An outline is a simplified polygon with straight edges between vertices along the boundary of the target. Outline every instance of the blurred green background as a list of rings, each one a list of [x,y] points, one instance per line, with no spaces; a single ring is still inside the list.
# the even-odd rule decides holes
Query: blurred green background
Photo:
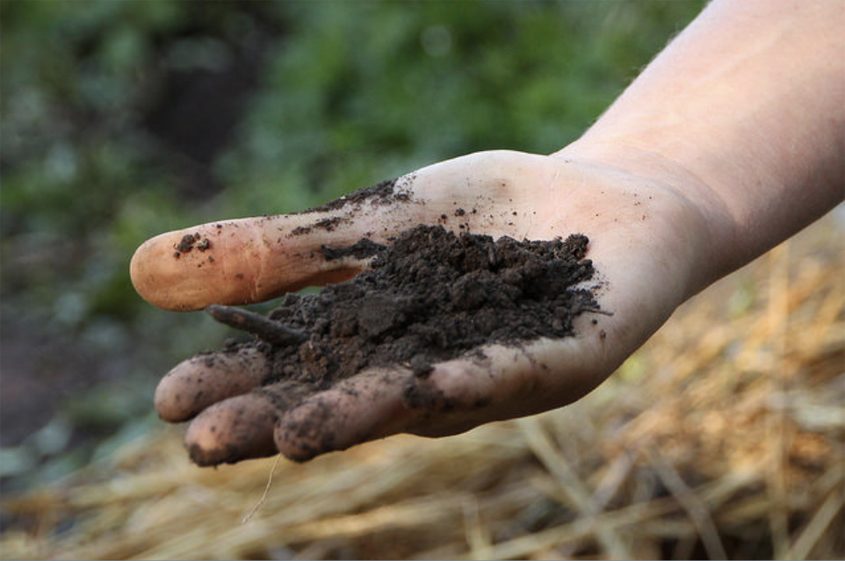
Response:
[[[137,244],[157,233],[215,219],[300,210],[357,188],[444,159],[479,150],[501,148],[548,153],[576,138],[677,31],[700,11],[703,1],[506,2],[188,2],[172,0],[94,1],[3,0],[0,4],[0,146],[2,257],[0,315],[0,485],[11,491],[57,479],[159,423],[152,412],[151,395],[158,378],[177,360],[220,343],[228,332],[200,314],[177,314],[155,310],[135,295],[128,277],[128,261]]]

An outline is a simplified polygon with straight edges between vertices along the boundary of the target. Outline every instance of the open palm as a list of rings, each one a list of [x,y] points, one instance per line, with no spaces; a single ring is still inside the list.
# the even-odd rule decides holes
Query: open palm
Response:
[[[505,151],[476,153],[427,167],[397,179],[393,204],[375,204],[367,200],[327,206],[314,212],[211,223],[158,236],[141,245],[131,263],[132,279],[141,296],[165,309],[194,310],[213,304],[232,304],[262,301],[308,285],[318,285],[350,278],[368,264],[353,257],[327,261],[319,250],[322,245],[345,246],[367,237],[381,243],[418,224],[434,224],[457,208],[478,209],[462,219],[474,233],[544,240],[581,232],[590,238],[589,256],[597,269],[601,286],[595,297],[607,315],[577,317],[574,338],[536,340],[521,346],[487,345],[482,351],[436,364],[428,377],[416,377],[405,367],[367,369],[322,392],[297,396],[287,385],[261,386],[270,369],[263,355],[253,349],[191,358],[176,366],[161,382],[156,393],[156,408],[163,419],[174,422],[192,420],[185,439],[195,462],[208,465],[274,454],[278,451],[297,461],[403,431],[432,437],[454,434],[487,422],[537,413],[573,402],[597,386],[667,319],[674,309],[703,284],[696,271],[706,237],[702,210],[675,187],[606,165],[559,155],[544,156]],[[174,251],[184,240],[198,251]]]

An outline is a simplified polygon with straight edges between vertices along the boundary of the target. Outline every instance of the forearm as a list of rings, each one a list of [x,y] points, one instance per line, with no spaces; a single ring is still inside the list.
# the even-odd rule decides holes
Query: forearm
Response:
[[[837,0],[806,2],[791,0],[715,1],[658,57],[580,140],[562,152],[587,158],[612,159],[619,165],[648,174],[655,166],[682,183],[691,198],[709,208],[711,246],[721,249],[709,256],[708,282],[738,267],[809,224],[839,202],[845,194],[845,54],[845,4]]]

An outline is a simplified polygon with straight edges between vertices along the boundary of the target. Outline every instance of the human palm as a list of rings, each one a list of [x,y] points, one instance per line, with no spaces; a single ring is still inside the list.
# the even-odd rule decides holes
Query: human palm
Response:
[[[195,357],[179,364],[162,380],[156,392],[156,408],[162,418],[173,423],[192,419],[185,438],[193,459],[202,466],[280,453],[298,460],[400,432],[431,436],[451,435],[491,421],[527,415],[569,404],[597,386],[667,319],[676,306],[703,284],[696,262],[706,238],[702,210],[674,186],[593,161],[504,151],[477,153],[429,166],[397,180],[391,204],[338,204],[313,212],[211,223],[154,237],[139,248],[131,263],[133,281],[141,296],[160,307],[178,310],[200,309],[209,305],[258,302],[307,285],[317,285],[347,279],[367,266],[367,261],[350,258],[327,261],[319,250],[324,245],[347,246],[366,236],[381,244],[417,224],[436,224],[459,208],[478,210],[461,218],[473,233],[543,240],[583,232],[590,240],[588,255],[598,273],[597,301],[606,314],[576,317],[574,337],[535,340],[518,347],[492,343],[475,353],[438,363],[427,377],[415,377],[406,366],[371,368],[315,394],[286,396],[284,385],[255,392],[265,379],[269,368],[265,357],[255,349]],[[408,400],[410,384],[416,395],[430,393],[444,400]]]

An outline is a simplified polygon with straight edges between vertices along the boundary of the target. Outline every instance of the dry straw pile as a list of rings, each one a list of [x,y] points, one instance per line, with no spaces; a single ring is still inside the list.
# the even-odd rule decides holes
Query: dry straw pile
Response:
[[[279,461],[265,501],[244,524],[265,488],[275,460],[255,461],[213,470],[194,468],[186,459],[176,430],[150,434],[58,486],[3,500],[3,510],[27,524],[3,534],[0,549],[6,557],[123,558],[428,558],[779,557],[845,557],[845,282],[845,247],[840,226],[829,218],[709,290],[687,305],[605,385],[575,406],[537,417],[487,426],[462,436],[434,441],[399,436],[300,465]]]

